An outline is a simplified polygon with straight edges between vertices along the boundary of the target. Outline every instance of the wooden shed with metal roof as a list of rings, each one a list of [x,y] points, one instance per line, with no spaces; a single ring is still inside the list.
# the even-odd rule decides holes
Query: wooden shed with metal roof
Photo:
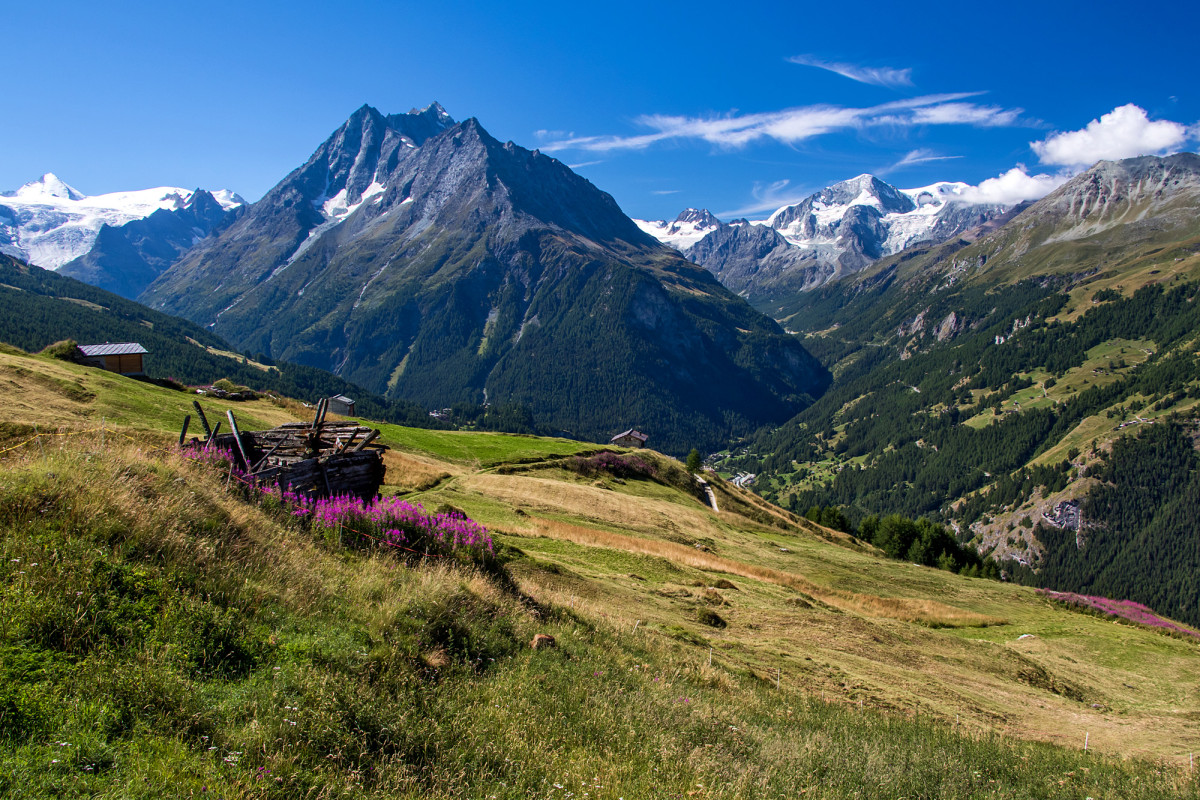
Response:
[[[78,346],[79,355],[78,360],[83,364],[97,367],[124,375],[144,375],[143,356],[149,353],[140,343],[109,343]]]

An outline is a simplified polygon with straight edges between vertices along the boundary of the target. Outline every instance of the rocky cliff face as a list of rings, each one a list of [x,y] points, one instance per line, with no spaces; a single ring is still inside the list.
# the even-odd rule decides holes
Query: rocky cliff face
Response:
[[[762,423],[785,418],[825,389],[829,376],[796,341],[721,286],[710,274],[644,234],[607,195],[551,157],[493,139],[474,119],[456,123],[437,105],[405,115],[385,116],[367,106],[358,111],[308,159],[220,236],[199,246],[146,290],[143,301],[209,326],[241,348],[326,368],[363,386],[438,407],[458,401],[521,404],[558,430],[601,439],[631,425],[641,426],[668,450],[714,444]]]

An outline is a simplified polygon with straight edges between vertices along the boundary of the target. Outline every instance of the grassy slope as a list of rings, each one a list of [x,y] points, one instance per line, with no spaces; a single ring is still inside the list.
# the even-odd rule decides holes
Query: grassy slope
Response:
[[[154,796],[166,785],[181,795],[205,786],[220,796],[527,795],[562,787],[578,796],[655,796],[699,790],[717,796],[780,795],[807,788],[810,796],[1172,796],[1198,790],[1178,773],[1096,754],[1149,756],[1176,765],[1200,744],[1200,645],[1053,607],[1029,590],[884,560],[846,538],[787,518],[725,484],[718,485],[719,515],[674,487],[641,481],[585,480],[551,464],[500,464],[572,452],[577,443],[483,434],[441,434],[388,427],[397,488],[423,469],[438,478],[416,496],[429,506],[450,502],[489,526],[512,551],[509,569],[526,601],[489,580],[442,565],[408,568],[385,556],[338,551],[228,495],[217,480],[170,456],[139,449],[113,429],[169,441],[191,398],[92,370],[9,354],[0,355],[11,398],[5,422],[86,430],[105,417],[107,444],[95,434],[46,440],[5,454],[0,465],[0,658],[7,673],[0,701],[8,737],[0,747],[0,793]],[[236,405],[239,419],[274,425],[290,411],[261,403]],[[541,630],[559,637],[559,650],[533,653],[523,643]],[[711,608],[729,623],[721,630],[698,622],[700,608]],[[1077,752],[1086,732],[1093,753]]]

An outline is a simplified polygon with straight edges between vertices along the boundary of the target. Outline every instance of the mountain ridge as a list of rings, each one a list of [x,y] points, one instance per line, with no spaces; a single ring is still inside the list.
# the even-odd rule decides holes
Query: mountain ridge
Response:
[[[639,227],[713,272],[724,284],[770,314],[778,302],[869,268],[875,261],[922,242],[942,242],[1005,214],[1011,207],[975,200],[967,183],[941,182],[913,189],[901,190],[868,173],[817,190],[801,202],[781,207],[764,220],[723,224],[706,210],[686,209],[673,223],[638,221]]]

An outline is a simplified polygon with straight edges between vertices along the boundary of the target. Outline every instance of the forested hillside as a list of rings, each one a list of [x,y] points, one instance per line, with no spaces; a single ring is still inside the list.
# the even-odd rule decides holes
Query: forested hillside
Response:
[[[27,265],[0,253],[0,341],[35,352],[55,342],[70,339],[82,343],[137,341],[151,351],[145,362],[148,376],[174,379],[190,385],[209,384],[222,378],[262,391],[272,390],[307,401],[345,393],[356,399],[358,412],[372,417],[422,426],[440,426],[423,408],[408,402],[387,400],[324,371],[285,362],[271,363],[263,355],[237,354],[223,339],[188,321],[158,312],[109,292],[38,267]]]
[[[1074,322],[1054,319],[1068,299],[1060,293],[1039,295],[1034,287],[1017,288],[994,300],[1014,306],[1010,313],[973,336],[899,360],[884,347],[864,348],[825,397],[779,430],[758,437],[750,449],[764,454],[763,467],[773,473],[787,473],[792,462],[814,462],[828,456],[850,464],[825,483],[778,482],[774,493],[798,508],[834,503],[871,511],[946,514],[950,502],[991,482],[991,476],[1011,472],[1050,449],[1086,418],[1120,404],[1127,413],[1154,404],[1158,412],[1192,407],[1200,392],[1200,359],[1187,347],[1200,329],[1200,304],[1195,303],[1200,284],[1189,282],[1167,289],[1153,284],[1129,297],[1099,302]],[[1135,366],[1115,363],[1103,381],[1078,376],[1092,350],[1111,340],[1151,340],[1158,350]],[[1030,323],[999,345],[994,338],[1011,331],[1011,320]],[[1014,408],[1011,397],[1033,388],[1037,396]]]
[[[1021,582],[1063,590],[1138,601],[1188,623],[1200,626],[1200,528],[1200,457],[1195,448],[1195,429],[1173,424],[1147,426],[1139,435],[1119,438],[1094,476],[1099,482],[1089,491],[1081,507],[1083,526],[1079,533],[1040,524],[1035,535],[1046,544],[1047,554],[1036,574],[1028,569],[1015,568],[1014,573]]]

